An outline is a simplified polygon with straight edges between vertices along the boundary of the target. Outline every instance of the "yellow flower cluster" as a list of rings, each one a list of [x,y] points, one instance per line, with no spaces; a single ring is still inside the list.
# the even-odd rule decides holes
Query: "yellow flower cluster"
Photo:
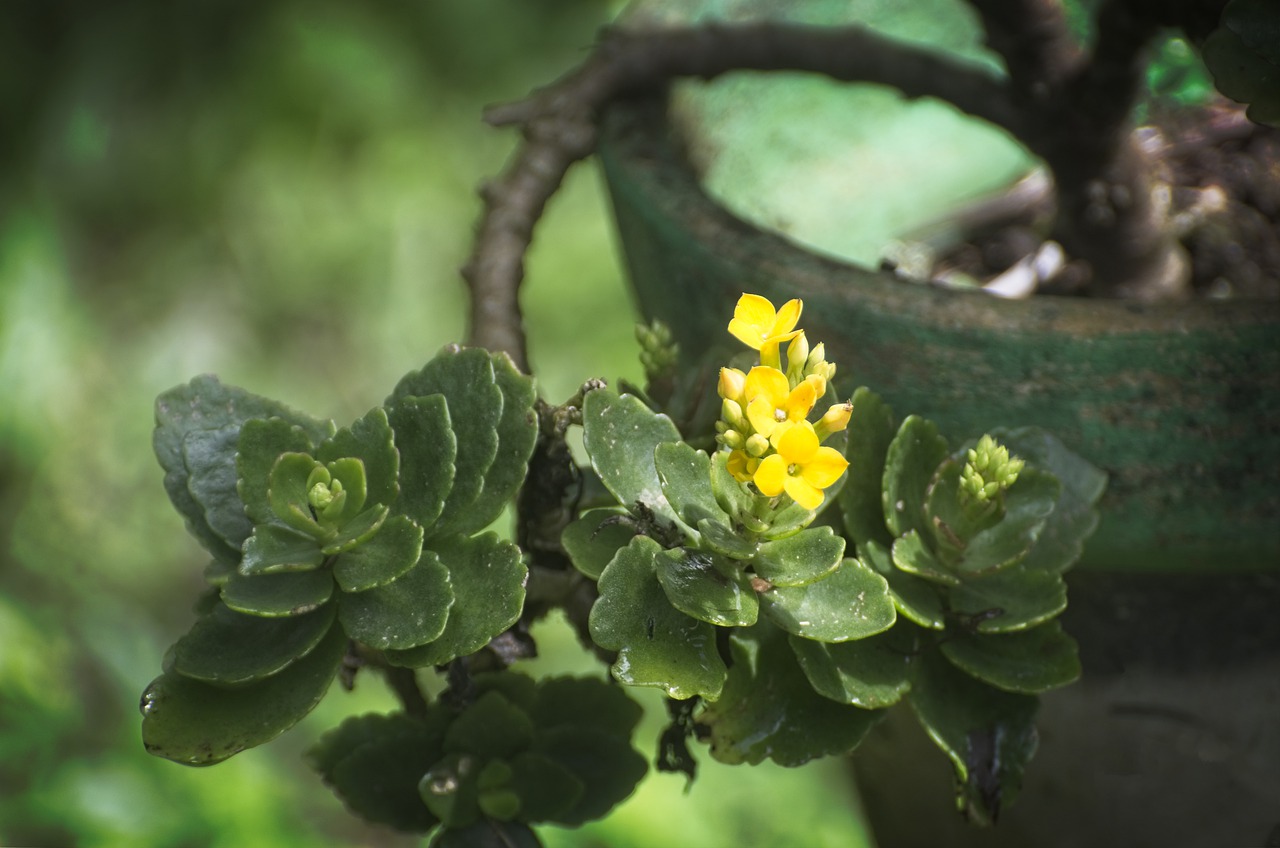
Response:
[[[717,441],[730,451],[727,467],[738,481],[753,483],[761,494],[772,499],[785,493],[807,509],[816,509],[824,501],[824,490],[836,482],[849,464],[836,449],[820,445],[826,437],[847,427],[853,406],[849,402],[831,405],[816,423],[808,421],[812,409],[825,394],[836,365],[825,361],[823,344],[810,349],[803,330],[795,329],[804,305],[795,298],[776,310],[769,299],[746,293],[740,299],[728,328],[731,334],[760,353],[760,364],[745,372],[731,368],[721,368],[718,391],[722,399],[721,421],[717,422]],[[783,341],[788,342],[786,369],[782,367],[780,348]]]

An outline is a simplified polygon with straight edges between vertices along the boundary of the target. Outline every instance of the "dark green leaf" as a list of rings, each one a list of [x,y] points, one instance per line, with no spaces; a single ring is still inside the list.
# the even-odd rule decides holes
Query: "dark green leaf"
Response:
[[[141,699],[143,743],[150,753],[188,765],[210,765],[275,738],[310,712],[325,694],[339,666],[348,642],[341,629],[334,626],[316,648],[278,673],[257,682],[234,688],[222,688],[192,680],[176,673],[166,673],[151,683]]]
[[[942,589],[938,584],[918,578],[894,566],[891,555],[881,544],[869,540],[860,549],[865,562],[873,568],[887,580],[894,603],[899,615],[922,627],[938,630],[944,629],[946,624],[946,611],[943,601]]]
[[[448,570],[431,550],[423,550],[422,555],[415,566],[395,581],[363,592],[343,594],[340,599],[339,618],[343,628],[351,638],[378,649],[408,649],[435,639],[443,632],[453,599]]]
[[[868,637],[891,627],[897,617],[886,579],[856,559],[846,558],[832,574],[816,582],[797,587],[776,587],[760,595],[762,606],[768,618],[788,633],[823,642],[841,642]]]
[[[968,542],[960,556],[956,567],[958,571],[968,574],[990,573],[1014,565],[1023,559],[1031,549],[1053,510],[1061,491],[1060,483],[1050,474],[1029,467],[1023,469],[1014,485],[1005,492],[1005,510],[1003,518],[993,526],[978,533]]]
[[[196,621],[191,630],[174,645],[172,655],[174,672],[193,679],[224,686],[243,684],[276,674],[315,648],[332,626],[335,611],[331,605],[308,614],[286,619],[273,619],[240,614],[229,609],[222,603],[217,603],[209,614]]]
[[[1039,626],[1014,633],[994,635],[965,634],[941,643],[942,653],[957,667],[987,683],[1007,691],[1032,694],[1067,685],[1079,678],[1081,671],[1076,642],[1063,631],[1059,622],[1051,621]]]
[[[212,531],[233,548],[240,548],[253,529],[237,490],[235,457],[240,425],[236,424],[214,430],[200,430],[187,433],[182,442],[183,459],[189,474],[187,485],[192,497],[204,511],[205,520]]]
[[[405,515],[396,515],[387,520],[369,541],[349,552],[341,555],[334,564],[333,575],[344,592],[359,592],[392,582],[401,576],[417,562],[422,550],[423,530]]]
[[[336,727],[325,732],[316,744],[306,752],[306,758],[311,767],[328,783],[332,772],[340,762],[359,748],[388,738],[419,737],[430,752],[423,762],[429,763],[443,755],[441,745],[444,730],[455,714],[438,703],[428,709],[426,716],[422,718],[411,717],[404,713],[370,714],[349,717]],[[413,780],[415,786],[423,768],[419,763],[419,773]]]
[[[622,688],[594,678],[557,677],[540,681],[536,705],[531,715],[540,732],[552,728],[565,727],[581,730],[593,729],[628,741],[643,714],[643,710]]]
[[[730,641],[733,662],[721,698],[707,705],[697,722],[710,729],[710,753],[720,762],[758,764],[767,757],[782,766],[795,767],[819,757],[846,753],[856,747],[880,716],[878,712],[843,705],[817,695],[799,667],[783,633],[763,623],[748,630],[735,631]]]
[[[925,511],[927,490],[940,464],[948,458],[948,447],[945,439],[939,435],[936,425],[925,419],[912,415],[905,420],[888,448],[884,469],[882,506],[885,522],[892,536],[901,537],[914,530],[923,534],[932,532]]]
[[[238,492],[245,506],[245,513],[255,525],[275,521],[276,517],[268,501],[268,488],[270,473],[277,459],[284,453],[309,453],[314,449],[311,441],[303,428],[279,418],[246,421],[240,431],[237,445],[236,468],[238,479]]]
[[[673,608],[655,572],[657,559],[663,548],[648,537],[635,537],[627,547],[619,551],[602,574],[598,584],[600,596],[590,612],[589,623],[592,638],[600,647],[619,652],[611,671],[619,681],[631,685],[661,687],[673,698],[684,699],[700,695],[715,699],[723,685],[726,669],[716,649],[714,626],[697,620]]]
[[[222,600],[230,608],[247,615],[266,617],[291,617],[306,614],[326,603],[333,596],[333,577],[326,569],[299,573],[291,572],[257,574],[250,576],[236,573],[222,587]]]
[[[585,789],[575,805],[555,817],[557,823],[572,827],[604,816],[631,793],[647,771],[647,760],[633,749],[626,738],[590,726],[581,728],[562,726],[538,734],[535,750],[563,766],[575,775]]]
[[[505,670],[501,671],[477,673],[472,679],[475,698],[493,690],[500,693],[506,700],[532,716],[539,696],[539,687],[537,681],[524,674]]]
[[[921,657],[921,668],[908,699],[917,717],[932,739],[951,759],[959,789],[958,804],[971,820],[981,823],[993,823],[1002,807],[1013,801],[1021,785],[1024,769],[1036,750],[1038,740],[1034,724],[1038,701],[1037,697],[1005,692],[983,684],[957,669],[939,656],[928,653]]]
[[[711,459],[711,472],[712,490],[720,507],[738,524],[753,532],[763,533],[769,530],[769,524],[753,514],[757,498],[749,492],[745,485],[736,480],[727,469],[728,451],[718,451]]]
[[[847,474],[826,490],[827,498],[819,508],[814,510],[807,509],[790,498],[786,499],[787,503],[771,515],[768,520],[769,526],[761,535],[770,540],[786,539],[811,524],[817,514],[829,504],[836,502],[836,496],[842,488],[842,481],[847,479]]]
[[[226,583],[237,570],[237,564],[215,559],[206,566],[203,577],[210,586],[219,587]]]
[[[702,546],[737,560],[750,559],[755,553],[759,544],[748,540],[722,524],[720,519],[704,518],[697,522],[696,527],[701,537]]]
[[[916,652],[915,629],[900,625],[885,632],[865,639],[837,644],[826,644],[790,635],[789,641],[803,671],[816,692],[831,700],[865,709],[881,709],[897,703],[910,689]]]
[[[704,452],[696,450],[684,442],[673,441],[657,444],[654,453],[654,462],[664,497],[687,527],[696,528],[700,521],[707,520],[725,526],[726,532],[731,519],[720,506],[711,487],[711,460]]]
[[[816,581],[828,575],[839,566],[845,549],[844,539],[835,535],[830,527],[823,526],[805,530],[793,536],[763,544],[752,561],[752,568],[757,575],[777,586],[802,586]]]
[[[516,546],[491,532],[475,537],[455,536],[435,543],[435,552],[448,570],[454,600],[443,633],[432,642],[401,652],[389,652],[389,658],[394,664],[416,667],[444,664],[458,657],[475,653],[516,622],[523,607],[528,571]]]
[[[528,749],[532,743],[534,731],[532,721],[524,711],[513,704],[498,691],[488,691],[472,703],[454,720],[445,733],[444,750],[449,753],[473,754],[483,760],[502,758],[506,759]]]
[[[894,542],[892,550],[892,561],[897,568],[909,574],[928,581],[946,586],[955,586],[960,584],[961,578],[941,562],[927,546],[922,535],[914,529]]]
[[[478,789],[477,780],[482,764],[474,755],[454,753],[436,761],[422,777],[418,785],[419,795],[432,814],[441,820],[447,828],[464,828],[474,824],[482,817],[478,804]]]
[[[239,568],[240,573],[247,576],[279,572],[302,571],[318,568],[324,560],[324,556],[314,538],[279,524],[263,524],[254,528],[253,535],[245,542],[243,558]]]
[[[389,508],[383,505],[374,505],[347,521],[333,538],[327,540],[321,549],[328,556],[345,553],[355,549],[371,540],[379,531],[389,512]]]
[[[451,427],[447,402],[441,394],[427,397],[404,397],[388,410],[389,420],[395,434],[395,443],[400,455],[400,495],[396,505],[396,512],[405,514],[424,528],[432,526],[439,517],[453,485],[456,469],[457,439]]]
[[[619,549],[624,548],[636,534],[629,522],[621,522],[616,519],[627,515],[626,509],[619,507],[590,509],[566,527],[561,536],[561,543],[576,568],[592,580],[598,580],[605,567]]]
[[[938,469],[926,495],[926,514],[928,519],[930,547],[950,570],[963,557],[965,547],[976,534],[1000,520],[1001,516],[995,504],[987,503],[984,510],[970,505],[967,509],[960,488],[963,464],[954,457],[945,461]]]
[[[510,763],[513,773],[509,785],[519,798],[519,820],[527,822],[542,822],[558,820],[578,805],[584,794],[584,784],[572,771],[553,759],[541,754],[526,751],[511,758]]]
[[[1001,633],[1021,630],[1041,624],[1062,612],[1068,603],[1066,585],[1060,576],[1050,572],[1034,571],[1018,566],[987,577],[966,582],[952,592],[950,599],[952,613],[969,617],[976,621],[976,629],[983,633]]]
[[[750,583],[733,561],[711,552],[678,548],[662,551],[656,561],[657,577],[672,606],[689,616],[719,626],[751,626],[757,619],[759,603]]]
[[[886,527],[882,493],[886,456],[894,435],[893,413],[880,397],[862,386],[852,396],[853,411],[847,429],[846,456],[850,463],[847,482],[838,497],[846,531],[858,547],[873,539],[888,547],[892,540]]]
[[[374,408],[347,428],[340,429],[329,439],[320,444],[315,455],[321,462],[330,463],[343,458],[358,458],[364,466],[368,503],[387,505],[394,503],[398,494],[399,454],[393,442],[393,435],[386,411],[381,408]]]
[[[623,506],[630,508],[639,503],[666,521],[674,522],[679,518],[664,496],[655,463],[655,450],[659,444],[680,441],[680,434],[667,416],[652,412],[643,402],[631,395],[618,395],[609,389],[600,388],[586,394],[583,412],[584,442],[593,467],[604,484]]]
[[[1222,93],[1238,102],[1250,104],[1247,114],[1252,120],[1274,126],[1280,125],[1280,16],[1272,0],[1233,0],[1224,10],[1221,26],[1210,34],[1201,50],[1206,65],[1213,75],[1215,85]]]
[[[462,829],[448,828],[437,831],[427,848],[542,848],[542,844],[532,829],[520,822],[487,819]]]
[[[536,391],[533,379],[519,372],[505,353],[490,353],[494,376],[503,398],[501,419],[498,424],[498,446],[493,463],[485,474],[482,491],[470,508],[467,523],[456,526],[455,533],[471,533],[489,526],[512,500],[523,482],[538,434],[538,424],[535,409]]]

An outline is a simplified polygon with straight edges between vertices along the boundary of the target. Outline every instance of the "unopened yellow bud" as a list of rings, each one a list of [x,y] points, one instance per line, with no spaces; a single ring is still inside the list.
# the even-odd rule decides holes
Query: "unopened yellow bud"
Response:
[[[850,402],[832,405],[815,425],[815,430],[821,441],[833,433],[840,432],[846,428],[851,418],[852,406]]]
[[[824,376],[816,374],[811,374],[805,377],[805,381],[811,384],[814,389],[814,397],[819,400],[825,395],[827,387],[827,381]]]
[[[720,396],[727,400],[741,402],[746,382],[746,374],[738,369],[730,368],[720,368],[718,391]]]
[[[759,433],[754,433],[746,440],[745,449],[749,455],[756,458],[761,457],[769,450],[770,444],[769,440]]]
[[[803,379],[807,360],[809,355],[809,345],[805,335],[802,330],[789,344],[787,350],[787,361],[788,365],[787,374],[793,384]]]

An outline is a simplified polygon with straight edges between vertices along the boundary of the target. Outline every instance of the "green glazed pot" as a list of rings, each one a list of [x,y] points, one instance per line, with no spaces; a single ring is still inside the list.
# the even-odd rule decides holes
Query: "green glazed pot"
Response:
[[[1048,297],[1014,301],[914,284],[827,259],[738,220],[702,193],[657,99],[618,106],[609,114],[600,152],[635,295],[645,317],[667,322],[681,346],[684,367],[701,372],[702,392],[715,401],[715,370],[739,349],[725,329],[741,292],[761,293],[777,305],[793,296],[805,299],[802,327],[840,368],[836,384],[844,394],[863,383],[886,397],[900,416],[915,412],[935,420],[953,441],[973,437],[995,426],[1039,425],[1110,474],[1099,526],[1071,583],[1064,625],[1080,644],[1083,679],[1042,698],[1039,752],[1028,768],[1022,792],[991,830],[970,827],[952,809],[951,767],[903,707],[894,710],[852,758],[868,818],[882,848],[934,845],[1150,848],[1278,844],[1280,839],[1280,565],[1280,302],[1202,302],[1158,305]]]

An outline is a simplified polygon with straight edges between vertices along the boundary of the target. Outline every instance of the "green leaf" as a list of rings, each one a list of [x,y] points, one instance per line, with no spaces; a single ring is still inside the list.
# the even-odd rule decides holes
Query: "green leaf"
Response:
[[[859,548],[868,541],[875,541],[888,547],[892,540],[885,523],[885,515],[882,494],[886,457],[894,435],[894,419],[891,409],[880,397],[864,387],[859,387],[852,397],[853,410],[847,429],[846,457],[849,461],[848,479],[837,500],[842,513],[847,534]]]
[[[310,453],[313,449],[312,442],[303,428],[279,418],[246,421],[239,433],[235,461],[238,480],[237,489],[249,520],[256,525],[275,521],[276,517],[268,501],[268,484],[271,471],[277,459],[284,453]]]
[[[481,492],[470,508],[467,523],[457,526],[455,532],[471,534],[490,525],[514,498],[525,478],[527,467],[538,436],[538,422],[535,407],[537,396],[533,379],[519,372],[506,353],[490,353],[495,380],[503,398],[501,417],[497,425],[498,445],[494,460],[485,475]]]
[[[591,636],[599,646],[619,653],[612,667],[613,676],[624,684],[663,688],[671,698],[684,699],[696,696],[717,697],[724,682],[726,668],[717,651],[714,627],[674,609],[656,575],[656,561],[662,550],[661,545],[646,537],[635,537],[626,548],[620,550],[602,574],[598,586],[601,595],[591,610],[589,624]]]
[[[309,613],[327,603],[333,594],[333,579],[326,569],[299,573],[270,573],[247,576],[236,573],[221,588],[222,601],[230,608],[245,614],[271,618],[292,617]]]
[[[952,613],[974,619],[979,633],[1005,633],[1034,627],[1060,614],[1067,606],[1067,587],[1061,577],[1050,572],[1034,571],[1018,566],[980,579],[969,581],[952,591],[950,601]]]
[[[435,552],[448,570],[454,599],[443,633],[433,641],[410,650],[389,652],[388,657],[394,664],[415,667],[443,664],[478,651],[516,622],[523,608],[528,572],[518,547],[491,532],[475,537],[456,536],[435,543]]]
[[[575,727],[565,725],[542,732],[535,743],[535,750],[553,760],[573,773],[583,786],[583,793],[574,805],[554,818],[556,823],[572,827],[601,818],[630,795],[647,771],[647,760],[633,749],[626,738],[600,729],[596,726]]]
[[[426,807],[418,791],[418,782],[431,763],[441,758],[440,733],[428,724],[401,714],[375,715],[351,717],[337,728],[327,733],[308,754],[308,759],[325,781],[352,812],[367,821],[390,826],[404,832],[425,833],[440,822]]]
[[[320,520],[324,525],[338,527],[345,525],[362,511],[368,496],[368,479],[363,462],[358,458],[346,457],[324,463],[331,476],[333,485],[341,484],[342,490],[330,505],[318,511]]]
[[[490,691],[497,691],[508,701],[531,716],[539,695],[539,687],[537,681],[525,674],[504,670],[500,671],[478,673],[471,678],[474,688],[473,699]]]
[[[609,389],[600,388],[586,394],[583,412],[584,442],[593,467],[606,487],[624,507],[631,509],[638,503],[669,522],[677,522],[678,516],[663,494],[655,462],[655,451],[659,444],[680,441],[679,431],[667,416],[652,412],[642,401],[631,395],[619,395]]]
[[[983,684],[957,669],[938,655],[922,655],[920,672],[908,699],[918,719],[930,737],[952,762],[959,791],[956,805],[970,820],[980,823],[994,822],[1001,808],[1014,800],[1020,788],[1025,767],[1035,752],[1038,739],[1034,724],[1038,701],[1037,697],[1005,692]]]
[[[680,611],[701,621],[724,627],[753,625],[757,618],[759,606],[757,598],[748,580],[732,561],[712,552],[679,548],[661,551],[656,561],[657,577],[671,605]]]
[[[1202,47],[1203,59],[1214,77],[1215,86],[1225,95],[1238,102],[1249,104],[1248,117],[1257,122],[1280,127],[1280,16],[1271,0],[1233,0],[1223,11],[1222,25],[1211,33]]]
[[[338,617],[346,632],[351,638],[377,649],[408,649],[440,637],[444,629],[453,599],[448,570],[431,550],[424,550],[416,565],[393,582],[362,592],[342,594]]]
[[[472,754],[448,754],[434,763],[422,777],[418,784],[419,795],[432,814],[440,819],[447,828],[464,828],[474,824],[482,817],[478,804],[478,791],[477,778],[480,772],[481,761]]]
[[[1033,694],[1070,684],[1079,678],[1081,670],[1076,641],[1063,631],[1059,622],[1051,621],[1036,627],[1013,633],[994,635],[965,634],[941,643],[941,652],[957,667],[984,682],[1006,691]]]
[[[905,420],[888,448],[884,470],[882,504],[884,519],[892,536],[901,537],[914,530],[923,534],[932,531],[925,512],[927,491],[937,469],[949,456],[947,441],[939,435],[936,425],[925,419],[912,415]]]
[[[939,585],[912,575],[894,566],[891,555],[879,542],[869,541],[860,546],[864,561],[884,577],[888,583],[894,603],[899,615],[922,627],[941,631],[946,625],[946,611]]]
[[[837,644],[827,644],[793,636],[789,637],[790,644],[809,682],[817,693],[831,700],[869,710],[885,708],[897,703],[910,689],[917,649],[915,629],[900,625],[882,633],[865,639]]]
[[[400,458],[393,441],[393,434],[386,411],[379,407],[371,410],[347,428],[340,429],[331,437],[320,444],[315,455],[318,460],[326,464],[345,458],[359,459],[363,465],[367,491],[367,503],[389,505],[395,502],[399,492],[398,482]]]
[[[832,503],[836,502],[838,493],[843,487],[842,481],[847,479],[847,474],[826,490],[826,500],[818,509],[810,510],[791,499],[787,498],[788,503],[769,517],[767,529],[761,532],[765,539],[774,540],[788,538],[811,524],[818,513]]]
[[[827,576],[839,566],[845,549],[844,539],[835,535],[830,527],[823,526],[808,529],[787,538],[768,542],[761,546],[752,561],[752,568],[757,575],[775,585],[791,587],[807,585]]]
[[[443,395],[447,403],[450,423],[457,441],[455,465],[456,471],[451,489],[438,519],[432,524],[423,524],[428,539],[459,533],[470,533],[482,528],[489,520],[477,526],[477,519],[485,517],[472,510],[484,502],[478,501],[485,482],[485,477],[496,458],[499,444],[499,426],[503,418],[504,395],[496,382],[493,363],[489,353],[480,348],[464,349],[446,347],[419,371],[405,376],[396,387],[387,405],[393,408],[403,397],[426,397],[433,394]]]
[[[532,721],[527,714],[497,691],[488,691],[465,709],[450,725],[445,734],[443,745],[447,753],[473,754],[483,760],[495,758],[509,758],[529,748],[533,741],[534,729]]]
[[[287,619],[273,619],[240,614],[217,602],[210,613],[196,621],[191,630],[173,646],[171,670],[186,677],[222,686],[233,686],[263,679],[281,671],[316,647],[332,626],[335,611],[331,605],[307,614]]]
[[[315,707],[328,689],[346,651],[347,640],[341,629],[334,626],[313,650],[278,673],[257,682],[233,688],[220,688],[169,671],[152,682],[141,698],[143,744],[150,753],[188,765],[209,765],[271,740],[296,723]]]
[[[400,457],[399,485],[400,493],[395,510],[406,515],[425,528],[433,525],[440,515],[453,486],[456,471],[457,439],[451,427],[448,405],[442,394],[426,397],[403,397],[387,411]]]
[[[436,831],[427,848],[544,848],[531,828],[519,822],[487,820],[461,828],[447,828]]]
[[[735,631],[729,642],[733,661],[721,698],[708,705],[696,721],[709,729],[711,755],[720,762],[757,764],[768,758],[782,766],[795,767],[819,757],[842,754],[855,748],[879,718],[881,713],[847,706],[819,696],[802,673],[783,633],[762,623],[748,630]]]
[[[985,510],[967,509],[960,487],[963,465],[954,457],[945,461],[938,469],[926,495],[926,512],[930,530],[929,537],[933,542],[931,548],[950,570],[964,555],[965,547],[973,537],[1002,518],[996,504],[988,503]]]
[[[527,822],[544,822],[558,820],[578,805],[584,795],[585,785],[569,768],[542,754],[526,751],[511,757],[510,764],[513,772],[509,786],[520,797],[519,820]]]
[[[193,499],[203,510],[208,527],[232,548],[239,548],[252,532],[253,526],[245,513],[245,507],[237,491],[235,454],[240,425],[230,425],[216,430],[200,430],[187,433],[182,442],[182,455],[189,474],[187,485]]]
[[[279,524],[262,524],[254,528],[253,535],[245,542],[243,558],[238,571],[245,576],[283,572],[307,571],[318,568],[324,560],[324,556],[314,538]]]
[[[407,516],[397,515],[388,519],[368,542],[338,557],[334,565],[333,575],[343,592],[360,592],[390,583],[400,577],[417,563],[422,551],[423,530]]]
[[[310,512],[307,482],[313,471],[322,466],[308,453],[285,453],[278,457],[269,475],[267,496],[269,505],[277,520],[297,531],[317,539],[325,539],[332,532],[322,528]]]
[[[804,638],[825,642],[841,642],[868,637],[889,628],[896,619],[896,612],[885,579],[856,559],[846,558],[831,575],[813,583],[796,587],[776,587],[759,595],[764,611],[771,621],[787,632]]]
[[[594,678],[559,677],[540,680],[537,700],[531,716],[540,731],[562,727],[580,730],[594,730],[628,741],[643,715],[643,709],[622,688]]]
[[[741,525],[751,532],[764,533],[771,529],[769,524],[753,514],[757,498],[727,470],[728,451],[718,451],[711,459],[711,474],[712,490],[720,507],[731,517],[736,525]]]
[[[378,533],[389,513],[389,508],[383,505],[374,505],[352,518],[343,525],[337,535],[326,541],[321,550],[327,556],[341,554],[354,550],[371,540]]]
[[[909,574],[928,581],[946,586],[955,586],[961,584],[961,578],[941,562],[926,545],[924,539],[918,531],[912,530],[894,542],[892,550],[892,561],[897,568]]]
[[[225,561],[235,561],[239,555],[239,545],[229,545],[209,525],[205,517],[205,509],[192,496],[188,488],[189,471],[183,459],[182,448],[184,438],[190,432],[242,425],[249,420],[277,417],[301,426],[313,440],[318,441],[330,434],[332,425],[312,418],[276,402],[254,395],[236,387],[223,385],[212,375],[203,375],[159,395],[155,405],[156,427],[153,436],[153,447],[160,464],[166,473],[164,484],[174,506],[184,517],[193,536],[214,556]]]
[[[701,521],[708,520],[728,528],[730,517],[720,506],[711,487],[711,461],[707,454],[679,441],[662,442],[655,447],[653,459],[664,497],[687,527],[696,528]]]
[[[1060,484],[1051,474],[1028,467],[1023,469],[1014,485],[1005,492],[1005,513],[999,523],[974,535],[960,555],[956,567],[958,571],[967,574],[986,574],[1006,568],[1021,561],[1031,549],[1053,510],[1061,490]]]
[[[598,580],[605,567],[617,552],[628,544],[636,534],[630,523],[616,520],[629,514],[623,507],[607,507],[588,510],[566,527],[561,536],[561,543],[576,568],[591,580]]]
[[[1013,452],[1034,468],[1051,473],[1061,483],[1061,495],[1023,564],[1028,568],[1062,573],[1076,563],[1082,552],[1084,543],[1096,528],[1099,518],[1096,506],[1106,487],[1107,475],[1081,457],[1069,450],[1055,437],[1037,428],[1021,428],[1009,431],[996,430],[994,435]]]
[[[746,560],[753,557],[758,548],[758,543],[750,541],[731,530],[716,519],[705,518],[697,522],[696,528],[701,536],[702,546],[723,555],[738,560]]]

